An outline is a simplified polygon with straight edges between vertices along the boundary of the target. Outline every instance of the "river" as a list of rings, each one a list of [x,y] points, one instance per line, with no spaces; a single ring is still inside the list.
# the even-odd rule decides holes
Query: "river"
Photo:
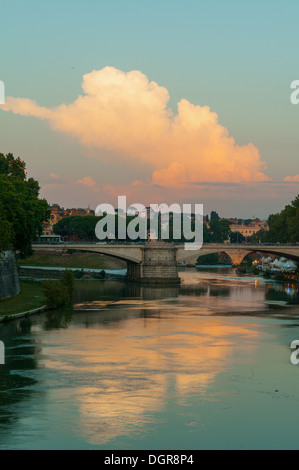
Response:
[[[233,268],[190,269],[181,271],[182,287],[153,288],[130,285],[120,281],[85,281],[78,283],[73,307],[41,314],[0,325],[0,339],[5,343],[6,365],[0,365],[0,449],[103,449],[107,450],[200,449],[297,449],[297,417],[299,423],[299,366],[291,365],[291,342],[299,339],[299,286],[274,282],[248,276],[238,276]]]

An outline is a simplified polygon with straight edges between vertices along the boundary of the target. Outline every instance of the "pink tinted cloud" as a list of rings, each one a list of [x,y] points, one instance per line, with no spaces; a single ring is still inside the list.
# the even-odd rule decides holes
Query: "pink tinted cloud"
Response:
[[[97,184],[92,177],[88,176],[82,179],[77,181],[79,183],[91,188],[95,188],[97,185]]]
[[[58,175],[54,173],[50,173],[50,176],[54,179],[60,179],[60,175]]]
[[[284,181],[289,182],[299,182],[299,175],[294,175],[296,176],[288,176],[284,178]]]

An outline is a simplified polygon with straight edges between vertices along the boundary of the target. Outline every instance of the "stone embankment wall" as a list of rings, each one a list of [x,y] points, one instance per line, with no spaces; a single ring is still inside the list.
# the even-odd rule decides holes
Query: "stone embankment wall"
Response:
[[[16,295],[20,292],[20,286],[17,265],[15,255],[12,251],[6,251],[0,253],[0,299],[10,298]]]
[[[22,266],[20,269],[19,275],[21,279],[40,280],[57,280],[61,279],[65,271],[70,268],[62,268],[32,267],[26,267]],[[104,270],[83,269],[83,274],[81,268],[72,268],[72,270],[75,276],[75,279],[90,280],[115,279],[123,279],[126,274],[104,272]],[[76,273],[80,273],[81,275],[77,277]]]

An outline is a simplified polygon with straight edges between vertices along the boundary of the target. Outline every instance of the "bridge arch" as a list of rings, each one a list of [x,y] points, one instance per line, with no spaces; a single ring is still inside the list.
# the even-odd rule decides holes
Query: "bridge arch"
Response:
[[[105,245],[87,244],[83,245],[75,244],[53,245],[48,246],[35,244],[33,246],[33,250],[51,250],[56,252],[60,252],[66,250],[72,250],[92,253],[104,255],[130,263],[139,264],[143,261],[142,247],[139,247],[127,245]]]
[[[206,244],[199,250],[194,251],[190,250],[185,250],[183,245],[172,246],[167,248],[167,244],[155,244],[151,248],[158,252],[155,255],[156,264],[160,264],[159,257],[159,250],[174,250],[176,254],[175,257],[177,263],[184,262],[187,264],[195,265],[199,257],[205,255],[222,252],[228,255],[231,259],[234,265],[239,265],[247,254],[258,252],[279,257],[284,257],[299,262],[299,246],[275,245],[268,246],[260,245],[248,245]],[[88,244],[69,244],[50,246],[35,244],[32,249],[59,251],[67,249],[96,253],[105,255],[133,264],[139,265],[145,262],[145,252],[150,248],[145,245],[113,244],[106,245]],[[168,262],[164,257],[161,263],[166,266]]]
[[[178,254],[177,258],[179,262],[184,262],[187,264],[195,265],[199,257],[210,254],[223,252],[231,258],[233,264],[237,265],[241,263],[245,257],[249,254],[258,252],[267,255],[271,255],[277,257],[284,257],[299,262],[299,247],[285,246],[277,246],[275,245],[270,247],[257,245],[256,246],[236,245],[228,245],[220,244],[216,246],[205,245],[199,250],[193,251],[195,252],[184,250],[183,246],[178,248]]]
[[[195,265],[200,257],[211,254],[220,254],[222,253],[226,255],[231,260],[232,264],[233,265],[237,265],[241,264],[244,258],[250,253],[252,253],[250,251],[237,249],[235,250],[227,250],[224,248],[221,249],[216,249],[208,250],[210,249],[200,251],[195,254],[189,256],[187,255],[183,261],[185,261],[187,265],[188,264],[193,264]]]

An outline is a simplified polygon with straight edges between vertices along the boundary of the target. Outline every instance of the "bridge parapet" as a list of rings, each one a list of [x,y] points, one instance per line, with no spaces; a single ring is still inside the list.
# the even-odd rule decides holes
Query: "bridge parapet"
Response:
[[[129,261],[134,263],[138,263],[142,262],[143,258],[143,245],[129,245],[121,244],[117,245],[111,244],[81,243],[72,244],[64,243],[66,244],[52,245],[34,244],[33,247],[34,250],[46,250],[55,251],[59,252],[67,250],[75,250],[94,253],[102,254],[126,261]]]
[[[127,261],[128,265],[128,279],[136,281],[145,282],[168,283],[179,282],[177,267],[178,263],[184,262],[188,265],[195,265],[200,256],[216,253],[225,253],[230,257],[234,265],[240,264],[246,255],[254,252],[258,252],[279,257],[286,257],[299,262],[299,246],[279,245],[250,245],[206,244],[199,250],[194,251],[190,250],[185,250],[184,246],[163,242],[155,242],[141,245],[123,244],[67,244],[52,246],[54,245],[33,245],[33,249],[61,251],[71,249],[81,251],[92,252],[109,256]]]

